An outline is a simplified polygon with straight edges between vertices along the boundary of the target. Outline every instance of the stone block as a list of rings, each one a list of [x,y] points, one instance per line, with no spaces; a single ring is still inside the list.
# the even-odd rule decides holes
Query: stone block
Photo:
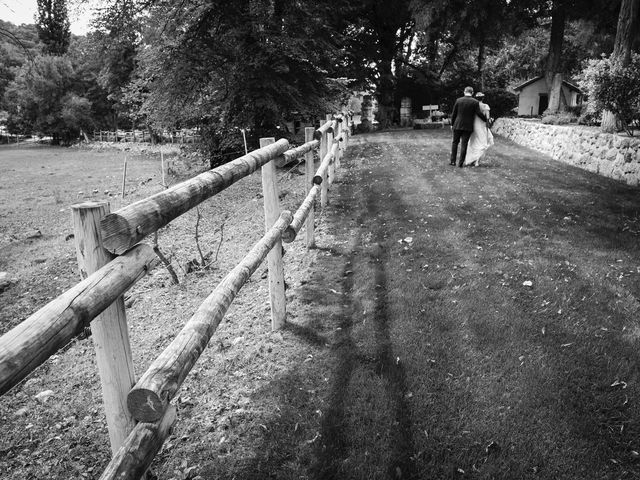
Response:
[[[614,161],[616,158],[618,154],[618,150],[615,148],[609,148],[606,153],[605,152],[604,158],[609,161]]]
[[[627,149],[623,154],[625,164],[626,163],[631,163],[635,157],[634,153],[631,149]]]
[[[618,149],[623,148],[627,148],[629,145],[629,138],[627,137],[622,137],[618,135],[614,135],[613,146]]]
[[[600,162],[598,172],[599,173],[607,177],[611,177],[614,169],[614,167],[613,163],[609,162]]]
[[[637,174],[635,175],[625,175],[624,179],[625,183],[626,183],[631,186],[638,186],[640,182],[640,180]]]
[[[592,162],[592,158],[590,154],[586,153],[581,154],[578,161],[579,164],[588,164]]]

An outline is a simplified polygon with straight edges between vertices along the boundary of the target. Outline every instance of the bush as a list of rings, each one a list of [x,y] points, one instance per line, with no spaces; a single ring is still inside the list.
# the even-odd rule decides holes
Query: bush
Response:
[[[541,120],[541,123],[545,124],[558,125],[565,125],[569,124],[576,123],[578,119],[576,115],[566,112],[565,113],[551,114],[544,115]]]
[[[512,116],[514,107],[517,107],[517,102],[518,96],[503,89],[490,89],[483,92],[486,95],[485,100],[491,109],[491,114],[492,118],[496,119],[500,117]]]
[[[602,111],[597,111],[592,108],[592,102],[588,102],[584,104],[583,103],[581,111],[578,117],[578,124],[582,125],[593,126],[599,126],[601,122],[602,115]]]
[[[577,105],[575,106],[566,106],[565,109],[566,112],[577,118],[578,117],[582,114],[583,106],[584,105]]]
[[[618,65],[612,65],[611,60],[604,57],[598,60],[589,60],[583,72],[580,87],[589,95],[591,112],[596,113],[608,110],[616,114],[622,123],[623,127],[629,131],[632,125],[640,120],[640,54],[633,53],[629,66],[622,67]]]

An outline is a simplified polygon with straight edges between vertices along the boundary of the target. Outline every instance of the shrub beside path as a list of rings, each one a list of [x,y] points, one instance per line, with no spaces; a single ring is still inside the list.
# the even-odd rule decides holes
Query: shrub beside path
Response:
[[[318,428],[304,469],[307,478],[358,478],[591,479],[638,478],[640,471],[639,303],[640,285],[640,198],[636,189],[566,165],[500,138],[482,167],[461,169],[448,166],[449,131],[406,131],[353,137],[347,161],[332,191],[323,240],[311,280],[301,290],[302,302],[322,306],[297,321],[299,334],[316,347],[312,361],[300,366],[297,374],[314,384]],[[297,450],[297,461],[306,458]]]

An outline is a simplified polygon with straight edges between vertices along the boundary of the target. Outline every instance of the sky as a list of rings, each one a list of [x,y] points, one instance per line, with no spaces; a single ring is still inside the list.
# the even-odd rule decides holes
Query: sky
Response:
[[[37,10],[37,4],[36,0],[0,0],[0,19],[19,25],[22,24],[31,24],[35,23],[34,17]],[[77,35],[82,35],[88,32],[88,24],[91,18],[90,8],[86,7],[82,10],[68,3],[68,6],[71,32]]]

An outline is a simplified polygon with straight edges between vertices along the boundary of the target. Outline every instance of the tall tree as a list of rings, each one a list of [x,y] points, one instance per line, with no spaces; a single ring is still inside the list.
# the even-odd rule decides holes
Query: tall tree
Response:
[[[565,28],[567,16],[567,9],[566,0],[553,0],[551,10],[551,27],[549,49],[545,70],[545,79],[549,95],[548,112],[555,113],[561,108],[562,96],[562,92],[563,72],[561,71],[562,55]]]
[[[135,0],[115,0],[114,4],[103,8],[93,25],[95,31],[90,36],[95,48],[95,53],[99,54],[100,67],[98,77],[98,84],[106,92],[111,109],[109,117],[110,128],[117,129],[120,123],[128,123],[129,113],[123,99],[124,91],[129,83],[133,79],[138,60],[138,53],[142,28],[140,17],[140,8]]]
[[[140,63],[135,88],[144,91],[145,98],[142,106],[151,122],[159,126],[172,126],[190,124],[226,125],[251,128],[254,133],[273,131],[285,115],[294,112],[311,115],[326,111],[326,101],[335,84],[330,77],[334,68],[337,45],[333,36],[332,17],[340,12],[332,6],[309,0],[240,0],[236,1],[214,0],[204,3],[188,0],[178,7],[171,2],[157,1],[150,10],[145,36],[145,46],[138,58]]]
[[[80,128],[88,129],[91,124],[91,106],[89,101],[76,93],[78,85],[76,75],[69,59],[64,56],[47,56],[36,57],[33,62],[20,68],[15,79],[7,88],[5,95],[9,109],[8,125],[12,131],[23,133],[35,133],[52,136],[54,145],[63,142],[67,143],[78,136]]]
[[[614,48],[610,59],[612,68],[623,68],[630,64],[633,45],[638,36],[638,27],[640,20],[640,0],[622,0],[619,13]],[[616,131],[618,122],[615,113],[604,109],[602,118],[601,129],[605,132],[612,132]]]
[[[37,15],[36,24],[39,37],[44,46],[44,52],[53,55],[62,55],[66,53],[68,49],[70,40],[70,24],[68,16],[66,0],[37,0]]]
[[[385,0],[365,0],[357,4],[353,3],[349,10],[343,11],[346,22],[343,27],[345,56],[343,64],[349,77],[355,79],[364,87],[375,87],[378,104],[378,119],[382,127],[389,126],[395,114],[394,95],[397,82],[397,74],[405,61],[406,49],[411,47],[414,23],[410,8],[411,0],[403,0],[392,2]]]

